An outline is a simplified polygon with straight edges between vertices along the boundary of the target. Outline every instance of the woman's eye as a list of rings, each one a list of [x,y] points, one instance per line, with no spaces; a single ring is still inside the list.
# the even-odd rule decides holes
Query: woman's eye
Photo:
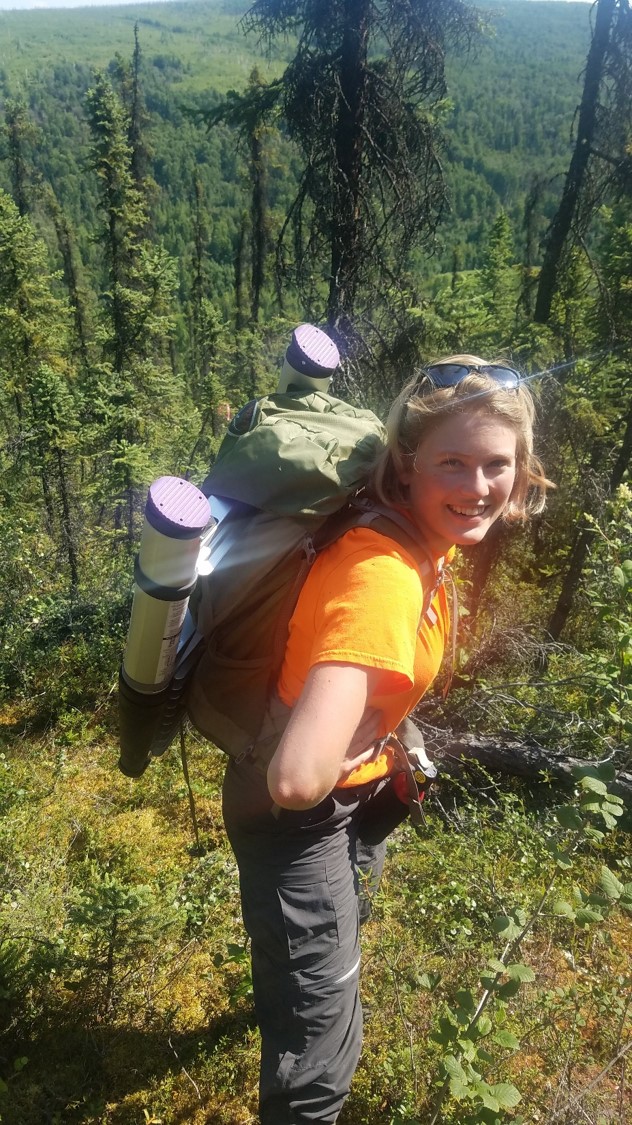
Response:
[[[458,467],[462,463],[458,459],[454,458],[445,458],[441,463],[443,467],[454,468]]]

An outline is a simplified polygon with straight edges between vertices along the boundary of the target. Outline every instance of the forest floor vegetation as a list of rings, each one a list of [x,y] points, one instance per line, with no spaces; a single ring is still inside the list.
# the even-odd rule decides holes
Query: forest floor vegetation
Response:
[[[200,839],[193,839],[188,796],[176,748],[137,782],[117,773],[112,709],[105,705],[94,722],[67,717],[40,736],[20,732],[12,709],[2,711],[0,765],[0,861],[3,889],[0,905],[0,1119],[4,1125],[255,1125],[258,1039],[252,1006],[247,945],[239,914],[237,870],[221,824],[220,789],[224,758],[209,745],[187,738]],[[630,1018],[630,926],[617,904],[598,921],[580,926],[558,904],[601,882],[605,868],[624,886],[631,876],[622,833],[580,842],[581,862],[560,867],[555,893],[523,939],[507,979],[471,1037],[490,1094],[477,1098],[457,1085],[458,1068],[469,1067],[460,1049],[446,1056],[453,1022],[467,1024],[490,963],[496,972],[504,935],[497,919],[526,918],[540,898],[551,869],[551,842],[561,830],[555,815],[560,798],[544,785],[501,788],[478,772],[475,789],[445,781],[439,788],[440,803],[429,802],[425,834],[419,839],[407,825],[393,835],[385,878],[364,937],[365,1051],[340,1125],[419,1125],[430,1120],[450,1057],[456,1065],[439,1120],[460,1125],[467,1121],[623,1123],[631,1107],[626,1092],[626,1035]],[[494,1097],[512,1104],[480,1114]]]

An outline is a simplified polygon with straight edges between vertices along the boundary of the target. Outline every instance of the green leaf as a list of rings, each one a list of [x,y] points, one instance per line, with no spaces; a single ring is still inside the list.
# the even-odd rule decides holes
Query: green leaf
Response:
[[[607,785],[601,779],[591,776],[584,776],[579,783],[581,789],[603,796],[607,794],[608,790]]]
[[[552,906],[553,915],[562,916],[574,919],[575,917],[575,912],[572,906],[564,900],[556,900]]]
[[[458,1044],[462,1052],[462,1056],[467,1061],[472,1063],[476,1056],[476,1050],[474,1044],[470,1038],[459,1038]]]
[[[557,848],[551,850],[554,859],[557,867],[563,870],[569,870],[573,865],[573,861],[571,857],[568,853]],[[599,806],[598,806],[596,811],[600,811]]]
[[[418,978],[418,983],[420,987],[431,992],[435,990],[441,979],[441,974],[437,973],[423,972]]]
[[[491,1019],[485,1015],[481,1015],[476,1025],[476,1027],[481,1037],[488,1035],[491,1031],[493,1026]]]
[[[500,1108],[500,1102],[493,1096],[491,1088],[485,1084],[480,1084],[480,1088],[476,1091],[479,1095],[485,1108],[498,1112]]]
[[[238,961],[243,958],[246,952],[242,946],[234,943],[228,943],[227,947],[227,951],[230,956],[234,961]]]
[[[601,815],[603,820],[605,824],[609,829],[613,829],[617,827],[617,822],[615,818],[605,806],[601,810]]]
[[[488,966],[493,969],[495,973],[505,973],[505,964],[501,961],[494,958],[490,958],[487,963]]]
[[[577,910],[575,917],[575,919],[578,925],[583,926],[596,922],[604,921],[602,913],[594,909],[584,906]]]
[[[456,1079],[451,1078],[449,1082],[450,1091],[453,1097],[459,1101],[471,1096],[471,1092],[469,1087],[467,1084]]]
[[[486,1049],[481,1047],[477,1052],[477,1057],[482,1064],[491,1065],[496,1061],[493,1055],[490,1054]]]
[[[616,769],[611,761],[594,764],[584,765],[572,767],[571,773],[575,780],[580,781],[586,777],[590,777],[601,780],[605,782],[612,781],[616,775]],[[604,677],[603,682],[606,687],[609,683],[609,677]]]
[[[5,1095],[9,1093],[9,1088],[7,1084],[4,1080],[0,1078],[0,1094]]]
[[[498,1101],[501,1107],[505,1109],[513,1108],[521,1101],[521,1095],[515,1086],[505,1083],[501,1083],[492,1086],[491,1089],[493,1095]]]
[[[466,1012],[473,1012],[476,1006],[475,1000],[472,994],[469,990],[461,990],[456,993],[456,999],[460,1007]]]
[[[520,1048],[520,1040],[510,1032],[505,1030],[498,1030],[493,1036],[493,1041],[497,1043],[498,1045],[507,1049],[516,1050]]]
[[[584,824],[583,820],[575,806],[566,805],[554,810],[554,815],[560,825],[565,828],[576,830],[581,829]]]
[[[594,795],[586,794],[580,798],[580,807],[582,812],[595,813],[601,813],[602,803],[594,798]]]
[[[609,799],[602,804],[601,809],[602,814],[607,813],[614,818],[622,816],[624,811],[622,805],[616,804]]]
[[[521,987],[521,980],[509,980],[498,989],[497,994],[499,998],[503,1000],[513,998],[519,991]]]
[[[482,973],[479,979],[484,989],[495,990],[499,986],[497,982],[497,974],[486,973]]]
[[[624,573],[621,567],[615,566],[613,569],[613,578],[616,585],[623,589],[626,587],[626,578]]]
[[[502,1125],[503,1118],[499,1117],[499,1111],[491,1111],[481,1106],[474,1116],[470,1117],[468,1125]]]
[[[514,963],[508,965],[506,969],[508,975],[510,979],[522,982],[531,982],[535,980],[535,974],[532,968],[522,963]]]
[[[519,936],[521,928],[512,918],[505,915],[497,915],[492,922],[492,930],[496,933],[502,936],[505,941],[510,941]]]
[[[454,1041],[458,1034],[457,1029],[446,1017],[442,1016],[439,1020],[439,1029],[432,1032],[430,1037],[435,1042],[443,1046],[445,1046]]]
[[[602,894],[592,893],[587,896],[586,905],[595,907],[600,910],[603,908],[607,910],[611,904],[611,899],[607,896]]]
[[[443,1058],[442,1062],[447,1075],[450,1079],[467,1085],[468,1082],[466,1073],[458,1060],[452,1055],[448,1055]]]

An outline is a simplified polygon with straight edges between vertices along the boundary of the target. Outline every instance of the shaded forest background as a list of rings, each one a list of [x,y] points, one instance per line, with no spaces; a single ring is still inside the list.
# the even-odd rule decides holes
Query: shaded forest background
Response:
[[[557,488],[545,513],[526,530],[503,529],[457,563],[463,599],[458,663],[452,692],[424,700],[419,717],[445,761],[445,778],[429,806],[426,838],[402,828],[392,841],[389,874],[366,939],[367,1052],[343,1117],[347,1125],[532,1122],[625,1122],[628,1113],[630,865],[623,806],[632,732],[631,302],[632,16],[627,0],[488,4],[481,14],[455,0],[419,5],[258,1],[244,25],[242,4],[193,2],[73,11],[0,12],[0,1010],[0,1119],[5,1125],[254,1122],[257,1042],[233,862],[222,832],[219,796],[222,756],[190,737],[190,790],[175,750],[136,784],[116,774],[116,681],[131,604],[131,579],[147,485],[164,472],[203,480],[232,411],[248,397],[272,389],[292,328],[305,319],[328,327],[344,353],[337,393],[382,412],[416,364],[461,349],[513,361],[530,376],[539,404],[538,449]],[[451,778],[449,750],[469,734],[546,766],[524,781],[502,780],[473,763]],[[574,763],[572,794],[557,782],[558,764]]]

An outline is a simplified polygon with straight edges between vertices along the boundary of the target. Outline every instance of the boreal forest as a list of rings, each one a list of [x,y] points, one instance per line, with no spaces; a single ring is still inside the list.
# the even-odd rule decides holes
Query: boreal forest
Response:
[[[544,511],[525,527],[505,526],[456,558],[459,636],[450,692],[448,666],[416,713],[439,769],[419,835],[406,823],[390,839],[386,875],[363,941],[364,1052],[340,1125],[623,1125],[631,1120],[632,900],[629,800],[632,782],[632,12],[629,1],[430,0],[181,0],[171,3],[0,13],[0,1122],[15,1125],[255,1125],[259,1043],[234,862],[222,825],[220,792],[225,756],[191,730],[136,781],[118,772],[118,677],[132,604],[133,578],[148,485],[164,473],[202,483],[235,410],[274,387],[293,328],[306,321],[326,329],[343,354],[333,391],[380,416],[416,368],[442,355],[464,352],[504,360],[528,376],[538,405],[537,450],[555,487]]]

